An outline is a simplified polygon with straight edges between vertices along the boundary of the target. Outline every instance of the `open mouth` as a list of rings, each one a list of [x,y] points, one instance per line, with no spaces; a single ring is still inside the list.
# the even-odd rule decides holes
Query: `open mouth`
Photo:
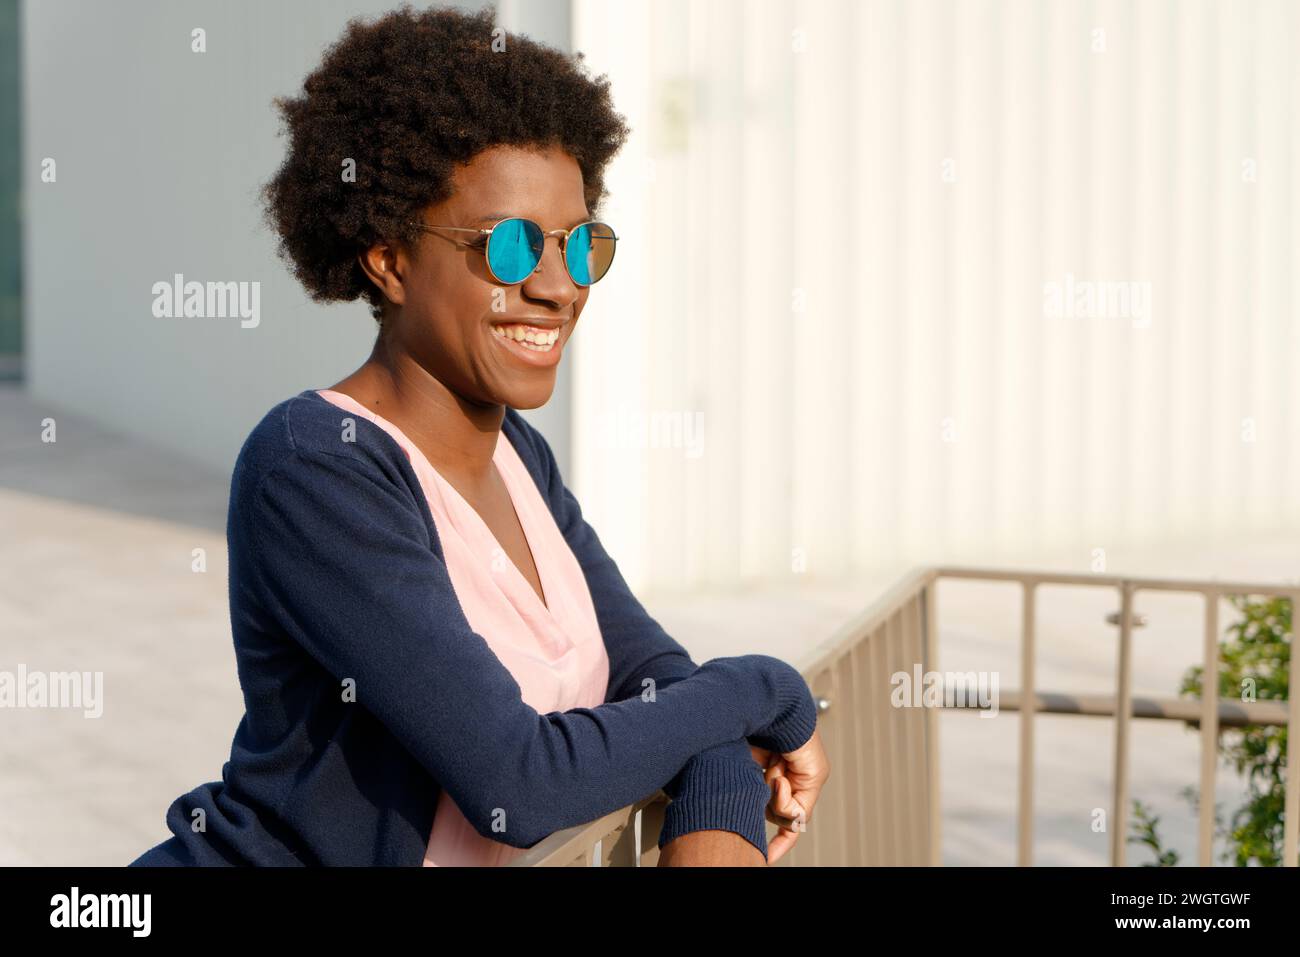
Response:
[[[550,329],[522,324],[504,324],[492,326],[492,334],[498,338],[504,339],[515,345],[534,352],[547,353],[552,351],[560,336],[560,329]]]

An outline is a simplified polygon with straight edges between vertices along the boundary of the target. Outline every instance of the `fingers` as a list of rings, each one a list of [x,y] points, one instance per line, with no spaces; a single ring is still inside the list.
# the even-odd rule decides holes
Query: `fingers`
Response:
[[[769,843],[768,860],[769,866],[774,864],[793,847],[798,838],[798,832],[791,831],[782,829]]]
[[[806,813],[802,805],[794,796],[789,780],[783,776],[777,776],[768,781],[771,788],[771,797],[765,810],[765,818],[785,829],[793,829],[797,821],[803,818]]]
[[[783,829],[791,827],[793,823],[792,819],[785,813],[785,803],[778,793],[776,789],[773,789],[771,798],[765,808],[764,815],[766,820],[778,825]]]
[[[792,818],[800,812],[800,807],[794,802],[792,789],[788,778],[779,776],[774,779],[774,796],[773,801],[777,813],[788,818]]]
[[[768,859],[769,866],[775,863],[795,846],[799,836],[806,827],[812,804],[816,799],[816,789],[800,788],[799,795],[795,796],[795,785],[787,774],[786,762],[778,757],[766,770],[765,779],[773,793],[765,812],[765,818],[778,826],[780,830],[769,844]]]

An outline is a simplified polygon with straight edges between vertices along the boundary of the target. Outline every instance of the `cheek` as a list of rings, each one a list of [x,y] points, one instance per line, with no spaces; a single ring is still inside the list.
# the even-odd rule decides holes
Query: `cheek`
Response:
[[[466,263],[457,261],[447,262],[438,261],[426,264],[412,276],[411,287],[416,299],[415,311],[434,332],[434,336],[449,345],[456,339],[464,339],[473,333],[489,319],[498,299],[497,311],[507,311],[503,288],[478,277]]]

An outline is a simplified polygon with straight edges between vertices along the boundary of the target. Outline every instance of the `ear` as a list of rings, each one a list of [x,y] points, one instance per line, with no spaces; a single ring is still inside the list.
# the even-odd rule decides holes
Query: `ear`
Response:
[[[358,263],[369,279],[394,305],[403,305],[405,300],[404,289],[404,279],[408,275],[409,259],[406,252],[399,245],[388,243],[378,243],[358,254]]]

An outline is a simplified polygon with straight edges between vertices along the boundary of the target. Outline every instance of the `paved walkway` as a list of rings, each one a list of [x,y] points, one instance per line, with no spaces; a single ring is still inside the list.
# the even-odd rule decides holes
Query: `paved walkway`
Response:
[[[0,865],[54,864],[121,865],[164,836],[163,812],[174,797],[203,781],[217,779],[243,706],[234,666],[227,613],[224,516],[228,479],[30,400],[10,384],[0,388],[0,670],[103,672],[103,712],[97,719],[71,709],[2,709],[0,715]],[[41,442],[42,420],[54,417],[56,442]],[[195,548],[206,549],[206,573],[191,570]]]
[[[224,528],[228,478],[33,402],[13,386],[0,386],[0,670],[103,672],[103,712],[95,719],[69,709],[0,709],[0,865],[121,865],[166,836],[162,814],[176,795],[219,776],[243,710],[228,622]],[[647,607],[698,659],[751,652],[775,654],[796,664],[903,572],[896,568],[869,582],[808,584],[685,598],[645,598]],[[1009,712],[991,720],[962,713],[944,715],[941,724],[945,863],[1008,864],[1014,861],[1017,718]],[[1039,722],[1037,863],[1095,865],[1106,863],[1107,837],[1092,830],[1093,809],[1109,807],[1112,725],[1107,719],[1046,718]],[[1040,603],[1040,687],[1045,690],[1113,693],[1114,631],[1100,624],[1115,602],[1106,594],[1047,589]],[[1018,599],[1013,587],[952,582],[940,587],[941,668],[1001,672],[1003,690],[1018,686]],[[1195,819],[1177,792],[1197,780],[1197,737],[1173,722],[1137,722],[1134,733],[1132,793],[1163,811],[1170,844],[1193,856]],[[1111,568],[1135,574],[1281,581],[1300,573],[1300,546],[1253,542],[1111,555]],[[1134,693],[1170,695],[1200,648],[1201,609],[1198,599],[1173,597],[1138,604],[1153,620],[1141,634],[1135,658]],[[1224,773],[1218,798],[1234,805],[1241,784]],[[57,421],[57,443],[41,443],[41,421],[51,415]],[[1034,566],[1080,569],[1069,561],[1043,556]],[[194,549],[206,550],[206,572],[192,570]]]

